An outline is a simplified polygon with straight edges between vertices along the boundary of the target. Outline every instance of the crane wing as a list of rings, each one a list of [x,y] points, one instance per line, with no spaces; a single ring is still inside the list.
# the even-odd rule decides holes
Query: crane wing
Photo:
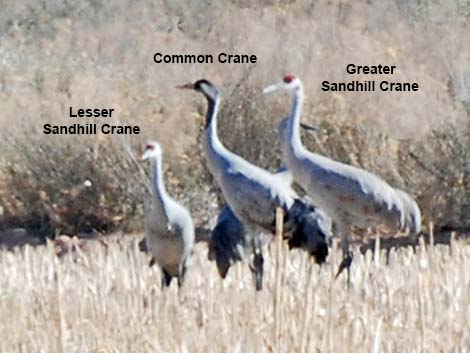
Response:
[[[231,169],[227,171],[222,179],[222,187],[224,195],[228,203],[237,217],[243,221],[255,224],[265,229],[270,231],[275,221],[275,211],[278,206],[286,210],[290,207],[293,201],[289,194],[283,188],[284,185],[275,183],[276,179],[271,180],[271,176],[268,172],[262,176],[258,174],[255,178],[236,170]]]
[[[303,163],[303,168],[307,168],[302,174],[308,176],[308,180],[303,179],[303,186],[309,188],[309,194],[327,207],[330,211],[334,208],[333,214],[338,210],[352,215],[359,225],[374,219],[389,226],[394,228],[402,222],[403,214],[401,202],[392,187],[379,177],[362,169],[336,162],[321,156],[312,154],[308,156],[312,163]]]

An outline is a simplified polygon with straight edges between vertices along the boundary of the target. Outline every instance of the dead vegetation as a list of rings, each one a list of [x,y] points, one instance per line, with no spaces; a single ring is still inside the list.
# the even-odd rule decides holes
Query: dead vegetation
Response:
[[[200,120],[194,114],[204,110],[197,96],[175,90],[176,85],[206,76],[223,90],[220,132],[223,141],[233,150],[255,163],[274,171],[280,164],[276,127],[288,110],[288,97],[262,97],[260,88],[280,78],[285,71],[293,71],[304,80],[307,96],[303,119],[321,126],[323,133],[304,135],[308,147],[333,158],[369,169],[416,196],[424,211],[425,221],[433,220],[438,227],[468,229],[469,170],[470,74],[468,70],[468,4],[464,1],[360,1],[352,5],[339,1],[265,1],[254,4],[233,0],[223,6],[204,1],[189,5],[183,1],[129,2],[122,0],[112,4],[99,0],[84,3],[22,0],[16,4],[6,4],[0,16],[0,149],[0,228],[25,227],[42,237],[81,232],[104,232],[140,229],[147,192],[145,166],[139,159],[141,146],[147,138],[158,139],[164,147],[166,172],[169,188],[192,210],[199,224],[210,223],[221,200],[200,156]],[[417,94],[331,94],[320,91],[321,80],[350,80],[344,69],[350,62],[358,64],[393,64],[399,68],[393,80],[419,82],[421,89]],[[46,136],[40,131],[43,123],[69,124],[68,106],[116,108],[115,123],[138,124],[144,133],[129,138],[94,136],[88,137]],[[223,51],[258,55],[259,64],[251,66],[197,65],[156,65],[150,60],[156,50],[171,53],[217,53]]]
[[[280,352],[417,352],[454,352],[470,345],[468,314],[470,280],[466,270],[470,265],[470,247],[462,241],[453,241],[450,246],[418,247],[415,255],[411,247],[392,250],[387,260],[384,252],[375,258],[370,251],[363,256],[356,254],[352,272],[353,289],[348,290],[343,279],[332,280],[341,257],[339,251],[335,250],[322,271],[308,261],[305,253],[284,251],[285,260],[278,320],[276,325],[273,306],[276,278],[274,255],[266,257],[266,289],[254,295],[249,268],[238,265],[232,268],[225,282],[219,279],[215,266],[207,261],[205,248],[197,247],[183,291],[178,296],[175,284],[166,291],[160,289],[160,271],[149,268],[147,256],[139,252],[137,238],[120,236],[108,238],[106,247],[92,240],[86,248],[72,245],[74,251],[57,258],[53,244],[35,248],[28,247],[12,252],[0,252],[0,350],[8,352],[34,351],[61,352],[113,351],[128,352],[267,352],[276,350]],[[275,337],[275,326],[279,325],[280,336]]]
[[[74,234],[78,232],[110,232],[118,227],[125,229],[131,226],[136,214],[141,213],[144,206],[142,202],[145,194],[146,180],[139,163],[126,154],[123,148],[112,146],[112,141],[108,144],[94,144],[82,145],[75,138],[66,137],[51,139],[39,136],[27,138],[23,135],[17,135],[8,138],[12,158],[8,161],[4,172],[7,177],[6,190],[11,190],[2,197],[2,204],[8,204],[4,212],[5,222],[11,226],[23,226],[37,232],[38,236],[51,236],[57,233]],[[134,174],[140,177],[133,177],[133,182],[129,182],[129,176]]]
[[[139,160],[140,146],[132,146],[124,141],[110,139],[103,144],[71,137],[48,138],[40,135],[28,138],[19,133],[5,138],[8,149],[4,170],[3,195],[0,200],[4,227],[25,227],[36,232],[39,237],[52,236],[58,233],[73,234],[80,232],[105,232],[140,229],[148,191],[146,165]],[[341,161],[364,168],[380,175],[395,186],[407,190],[415,196],[424,212],[425,222],[434,221],[438,228],[464,230],[470,227],[468,216],[470,193],[470,130],[460,128],[454,123],[432,129],[420,140],[399,140],[389,136],[371,122],[346,123],[337,124],[332,114],[323,114],[321,120],[307,115],[305,120],[321,126],[321,133],[304,133],[304,142],[309,149]],[[228,147],[254,163],[274,171],[281,165],[277,133],[278,119],[272,115],[281,116],[284,109],[276,102],[274,108],[261,98],[252,99],[249,94],[251,86],[244,84],[233,87],[229,99],[224,101],[220,114],[220,136]],[[169,188],[191,207],[199,224],[210,223],[211,215],[223,201],[205,166],[199,144],[201,129],[196,134],[199,140],[178,161],[165,158]],[[199,111],[206,109],[200,106]]]

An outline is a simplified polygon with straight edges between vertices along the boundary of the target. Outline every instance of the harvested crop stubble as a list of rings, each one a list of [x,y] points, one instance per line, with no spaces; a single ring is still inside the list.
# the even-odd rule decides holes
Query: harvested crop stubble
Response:
[[[166,291],[160,291],[159,271],[149,269],[147,256],[139,252],[136,238],[126,237],[119,240],[110,238],[107,246],[91,242],[85,251],[79,250],[58,260],[52,247],[40,247],[0,253],[0,345],[0,351],[81,352],[85,351],[196,352],[246,351],[261,352],[270,351],[274,346],[274,323],[273,300],[275,281],[274,248],[270,249],[266,269],[266,289],[254,296],[249,270],[239,264],[233,268],[224,282],[219,279],[214,265],[207,262],[205,248],[198,245],[183,291],[178,296],[176,284]],[[363,256],[356,252],[352,273],[353,288],[348,291],[344,281],[332,279],[340,258],[337,249],[322,272],[315,266],[310,273],[307,258],[302,252],[285,252],[279,346],[281,352],[299,351],[301,331],[308,335],[304,341],[307,351],[348,352],[352,351],[409,352],[415,351],[438,352],[470,346],[469,311],[470,306],[469,287],[470,245],[464,241],[453,241],[451,247],[437,246],[430,249],[420,245],[415,255],[410,247],[391,252],[390,263],[386,266],[384,252],[376,262],[370,252]],[[306,310],[312,315],[305,321]]]

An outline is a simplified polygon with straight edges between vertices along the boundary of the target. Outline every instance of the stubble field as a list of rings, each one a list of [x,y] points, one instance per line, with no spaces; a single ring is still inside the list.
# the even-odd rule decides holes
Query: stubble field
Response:
[[[276,259],[274,246],[270,247],[266,267],[265,289],[259,293],[254,292],[248,268],[244,265],[235,265],[224,282],[219,279],[214,264],[208,262],[204,243],[197,245],[184,288],[179,293],[175,282],[166,292],[160,289],[160,272],[148,266],[148,258],[138,250],[137,237],[115,236],[105,242],[91,241],[58,259],[52,244],[10,252],[0,252],[0,326],[0,351],[5,352],[350,352],[465,352],[470,345],[470,246],[463,240],[452,240],[450,246],[439,245],[431,247],[421,242],[415,253],[411,247],[391,250],[386,264],[385,249],[375,258],[370,250],[362,257],[356,248],[352,272],[352,288],[348,290],[344,277],[333,280],[339,261],[338,252],[334,251],[327,264],[321,269],[310,262],[304,253],[283,251],[283,276],[279,315],[275,314]]]

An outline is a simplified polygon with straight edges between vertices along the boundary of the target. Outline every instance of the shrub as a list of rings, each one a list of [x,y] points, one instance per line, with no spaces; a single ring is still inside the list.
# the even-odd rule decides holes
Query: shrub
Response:
[[[146,191],[145,178],[140,178],[144,171],[129,152],[111,140],[104,144],[93,143],[89,140],[84,143],[83,139],[64,137],[52,138],[39,135],[25,136],[19,133],[8,138],[7,143],[10,149],[5,171],[6,187],[9,197],[2,199],[2,204],[8,202],[6,217],[10,225],[23,225],[34,230],[40,235],[53,235],[56,231],[71,234],[94,231],[107,232],[120,228],[125,229],[132,226],[134,216],[142,214],[141,202]]]

